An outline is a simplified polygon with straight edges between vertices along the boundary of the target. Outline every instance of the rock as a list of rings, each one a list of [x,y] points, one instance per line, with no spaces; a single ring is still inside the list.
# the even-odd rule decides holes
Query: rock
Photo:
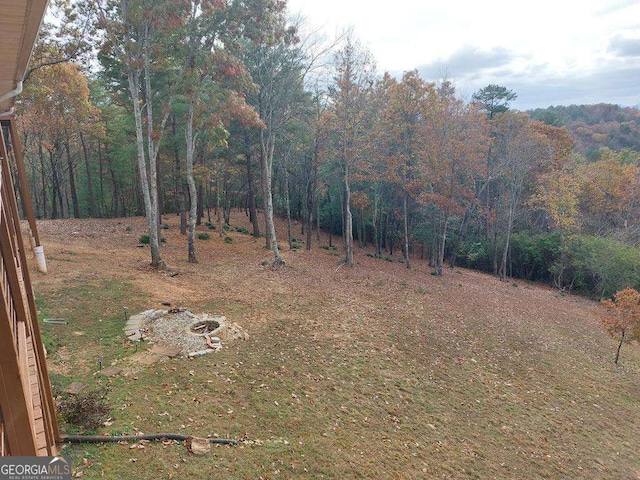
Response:
[[[190,437],[187,442],[187,447],[189,451],[195,455],[205,455],[210,452],[211,446],[209,440],[205,438],[194,437]]]
[[[140,314],[136,315],[132,315],[127,321],[126,326],[137,326],[144,321],[147,317],[145,314]]]
[[[198,356],[202,356],[217,350],[210,349],[206,349],[208,350],[203,350],[191,352],[188,355],[189,358],[193,358]]]
[[[98,372],[100,374],[109,377],[114,377],[120,373],[122,369],[118,367],[110,366]]]
[[[129,330],[125,331],[125,335],[129,340],[134,342],[139,341],[143,338],[139,329],[135,329],[137,330]]]
[[[74,382],[68,386],[65,390],[68,394],[75,395],[85,388],[85,384],[78,382]]]

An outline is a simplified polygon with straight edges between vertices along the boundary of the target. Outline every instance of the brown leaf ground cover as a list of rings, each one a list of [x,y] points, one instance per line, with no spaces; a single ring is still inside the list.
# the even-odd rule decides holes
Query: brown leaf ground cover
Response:
[[[636,345],[623,347],[620,367],[613,364],[616,343],[599,326],[597,303],[520,281],[503,283],[489,275],[457,268],[435,278],[424,261],[413,261],[410,271],[401,263],[366,257],[366,250],[357,250],[355,268],[340,267],[340,249],[284,250],[285,267],[274,271],[266,264],[271,258],[262,240],[231,230],[232,243],[203,226],[212,238],[197,241],[198,265],[187,264],[186,239],[179,234],[177,217],[167,215],[163,256],[176,276],[150,269],[148,248],[136,246],[146,227],[143,219],[40,221],[50,274],[32,276],[41,318],[66,318],[69,325],[43,325],[50,353],[48,361],[56,390],[74,382],[108,385],[113,422],[99,432],[105,434],[166,432],[239,438],[238,447],[217,447],[205,457],[190,456],[182,445],[153,443],[134,448],[117,444],[67,447],[63,453],[72,457],[78,473],[87,478],[164,479],[168,478],[445,479],[640,479],[640,375],[640,352]],[[110,379],[96,373],[98,355],[106,365],[126,366],[135,349],[123,336],[124,306],[130,314],[160,306],[161,302],[226,317],[246,329],[249,339],[226,343],[222,351],[192,360],[180,358],[127,370]],[[243,211],[232,216],[234,226],[249,226]]]

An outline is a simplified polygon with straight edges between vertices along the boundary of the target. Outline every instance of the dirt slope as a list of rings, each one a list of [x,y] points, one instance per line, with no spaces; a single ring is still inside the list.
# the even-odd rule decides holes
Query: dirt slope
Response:
[[[598,306],[594,302],[518,281],[503,283],[489,275],[455,268],[436,278],[424,261],[414,260],[410,271],[401,263],[366,257],[367,250],[357,250],[355,268],[340,266],[341,249],[284,250],[285,267],[275,271],[265,264],[271,259],[261,240],[234,231],[228,244],[213,230],[201,227],[212,238],[197,241],[198,266],[186,263],[186,240],[178,232],[177,217],[167,216],[163,254],[171,272],[150,270],[148,248],[136,246],[145,228],[144,219],[42,221],[39,225],[50,272],[47,276],[34,274],[35,290],[44,315],[70,318],[67,330],[48,328],[47,334],[57,342],[48,364],[62,384],[75,380],[95,382],[95,356],[102,355],[106,362],[121,362],[134,351],[119,334],[124,306],[131,312],[160,307],[160,302],[225,316],[248,331],[250,339],[228,345],[221,352],[196,361],[178,360],[151,366],[135,378],[121,376],[110,380],[112,402],[126,406],[117,412],[111,429],[151,431],[185,430],[204,436],[213,432],[246,439],[243,449],[216,449],[213,468],[210,461],[185,456],[182,447],[149,446],[135,453],[137,461],[154,468],[136,470],[127,447],[75,447],[70,451],[76,460],[90,457],[80,470],[90,476],[138,474],[138,478],[208,478],[220,469],[226,478],[640,478],[638,426],[640,415],[639,349],[635,345],[623,347],[621,368],[612,364],[615,342],[605,335],[597,319]],[[249,226],[244,214],[238,211],[231,220],[234,226]]]

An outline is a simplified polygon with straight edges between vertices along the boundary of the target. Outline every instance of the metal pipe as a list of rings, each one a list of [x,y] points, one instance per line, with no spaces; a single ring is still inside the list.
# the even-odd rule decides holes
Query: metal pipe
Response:
[[[161,433],[159,434],[133,435],[99,436],[71,435],[61,435],[61,441],[64,443],[102,443],[128,441],[151,440],[174,440],[183,441],[193,437],[189,435],[165,433]],[[207,438],[210,444],[237,445],[238,441],[234,439],[220,438]]]
[[[5,112],[0,113],[0,118],[5,117],[10,117],[14,115],[15,111],[15,107],[13,105],[10,110]]]
[[[20,81],[16,83],[16,88],[0,96],[0,103],[4,101],[12,98],[18,95],[22,92],[23,88],[23,83],[24,82]]]

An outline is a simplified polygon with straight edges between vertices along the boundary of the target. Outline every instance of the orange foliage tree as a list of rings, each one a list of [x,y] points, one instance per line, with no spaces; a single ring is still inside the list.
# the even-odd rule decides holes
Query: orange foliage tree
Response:
[[[412,198],[417,196],[423,190],[426,178],[425,174],[426,140],[424,119],[432,115],[436,107],[436,91],[433,84],[427,83],[419,77],[418,72],[414,70],[404,74],[400,82],[385,76],[387,102],[383,109],[380,136],[384,140],[386,178],[402,199],[402,213],[404,238],[403,245],[403,253],[406,267],[410,269],[409,254],[410,235],[409,230],[409,205]]]
[[[583,219],[584,226],[587,232],[598,234],[608,234],[617,233],[624,238],[625,234],[637,228],[638,200],[638,193],[640,186],[640,166],[630,163],[624,163],[613,151],[603,151],[603,158],[595,162],[582,165],[578,171],[582,184],[580,200],[580,208]]]
[[[613,300],[608,299],[600,301],[606,309],[606,313],[601,318],[601,322],[609,334],[614,338],[618,339],[619,342],[614,361],[617,365],[623,342],[640,341],[640,292],[630,287],[616,293]]]
[[[455,96],[454,86],[448,81],[439,84],[437,105],[432,114],[427,119],[426,131],[427,141],[427,169],[429,177],[426,191],[420,195],[419,201],[425,205],[432,204],[439,211],[437,252],[435,256],[435,270],[437,275],[442,275],[446,243],[449,236],[449,224],[453,216],[465,217],[467,212],[476,201],[476,182],[486,176],[486,162],[489,145],[489,141],[487,117],[473,104],[466,104]]]

